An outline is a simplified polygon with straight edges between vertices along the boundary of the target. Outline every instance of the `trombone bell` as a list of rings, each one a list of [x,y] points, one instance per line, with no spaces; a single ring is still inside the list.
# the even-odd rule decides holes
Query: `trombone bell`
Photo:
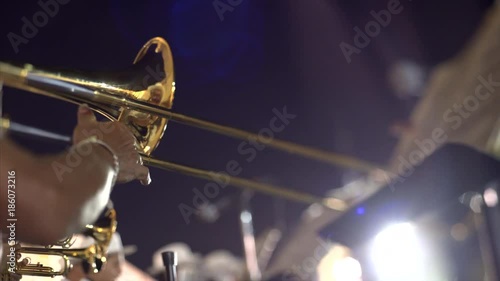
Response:
[[[0,62],[0,79],[5,85],[33,92],[77,104],[86,103],[93,109],[113,121],[119,121],[127,125],[136,138],[138,149],[142,154],[149,156],[159,145],[167,126],[167,118],[143,112],[124,106],[121,98],[125,98],[166,109],[172,109],[175,89],[173,58],[170,47],[164,39],[157,37],[148,41],[140,50],[133,63],[135,64],[141,60],[152,45],[156,45],[155,52],[161,54],[163,61],[163,69],[166,77],[161,81],[141,89],[135,90],[133,86],[122,87],[115,83],[94,82],[84,78],[65,76],[59,73],[52,73],[36,69],[30,65],[26,65],[22,68]],[[98,97],[101,92],[118,98],[111,103],[104,102]]]

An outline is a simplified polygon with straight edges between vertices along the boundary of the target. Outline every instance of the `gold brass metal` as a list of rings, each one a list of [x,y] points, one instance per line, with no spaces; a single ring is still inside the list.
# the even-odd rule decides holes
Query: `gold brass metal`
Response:
[[[156,52],[161,52],[163,60],[166,78],[141,90],[131,90],[131,85],[126,86],[77,78],[73,78],[59,74],[37,70],[32,65],[27,65],[22,68],[0,62],[0,79],[5,85],[60,99],[74,103],[86,103],[94,110],[111,119],[123,122],[131,128],[137,138],[144,163],[162,169],[181,173],[187,175],[204,179],[213,180],[214,172],[181,165],[152,158],[151,154],[158,145],[166,128],[167,120],[195,127],[231,137],[244,140],[252,139],[269,147],[341,167],[367,172],[384,169],[377,165],[350,157],[272,138],[260,136],[246,131],[217,124],[176,113],[168,110],[172,108],[175,88],[172,54],[167,42],[161,38],[157,37],[148,41],[139,52],[134,63],[142,58],[152,44],[156,45]],[[348,207],[346,203],[336,198],[322,198],[284,188],[230,176],[218,174],[227,178],[227,184],[239,187],[250,189],[304,203],[319,203],[328,208],[339,211],[344,211]]]
[[[173,58],[170,47],[163,38],[157,37],[150,40],[141,48],[134,61],[135,64],[142,59],[153,43],[157,45],[155,53],[161,52],[164,66],[165,78],[160,82],[150,86],[147,89],[125,93],[126,96],[136,100],[143,101],[167,109],[171,109],[173,104],[175,88]],[[158,145],[166,129],[167,123],[167,118],[163,118],[131,109],[124,108],[117,121],[128,123],[129,127],[133,125],[147,129],[145,135],[141,135],[137,130],[133,130],[137,139],[142,152],[146,155],[150,155]],[[115,88],[116,92],[119,93],[119,89]]]
[[[73,235],[72,235],[60,240],[56,243],[53,245],[48,245],[47,248],[51,248],[55,246],[58,246],[64,248],[69,248],[73,245],[74,241],[73,239]]]
[[[17,263],[15,271],[17,274],[24,275],[48,277],[63,276],[67,275],[71,267],[70,258],[80,259],[87,263],[91,271],[97,274],[106,261],[106,257],[112,236],[116,231],[117,223],[115,209],[109,209],[106,216],[110,223],[105,227],[90,225],[85,226],[91,233],[95,243],[87,248],[71,249],[67,248],[70,238],[60,241],[63,248],[43,247],[22,247],[16,250],[16,254],[22,256]],[[61,270],[56,270],[52,267],[37,263],[32,263],[30,258],[23,259],[23,255],[28,254],[58,256],[64,261]]]
[[[143,154],[150,155],[158,145],[166,129],[167,118],[155,116],[122,106],[121,98],[126,98],[157,106],[163,109],[172,109],[175,88],[173,60],[170,47],[164,39],[157,37],[148,41],[141,49],[134,60],[134,64],[140,61],[152,45],[156,45],[155,52],[161,53],[166,77],[161,81],[142,89],[125,88],[115,84],[91,81],[85,78],[67,75],[39,70],[28,64],[21,68],[0,62],[0,81],[4,81],[5,85],[64,100],[75,104],[86,103],[94,110],[112,120],[123,122],[129,127],[134,134],[138,142],[138,147]],[[96,104],[90,100],[86,100],[81,96],[71,94],[75,89],[90,89],[90,93],[95,91],[98,96],[97,90],[116,97],[113,103],[107,104]],[[55,87],[62,92],[57,93],[52,91]]]

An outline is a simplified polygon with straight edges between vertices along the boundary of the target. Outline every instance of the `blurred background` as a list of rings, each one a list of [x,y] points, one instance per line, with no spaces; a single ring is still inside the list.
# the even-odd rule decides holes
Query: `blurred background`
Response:
[[[24,17],[33,23],[33,15],[42,10],[41,1],[5,1],[0,12],[1,24],[0,59],[73,70],[102,70],[125,69],[130,66],[137,52],[147,40],[158,35],[165,38],[171,46],[174,57],[177,87],[173,110],[195,117],[255,132],[268,127],[274,108],[296,115],[282,132],[276,133],[277,138],[347,154],[380,164],[387,164],[398,141],[395,126],[404,124],[417,102],[432,68],[453,57],[471,37],[493,0],[458,1],[400,0],[400,13],[393,14],[389,23],[364,47],[347,58],[341,47],[342,42],[355,46],[356,27],[363,27],[374,18],[370,11],[386,10],[390,1],[326,0],[286,1],[240,1],[168,0],[162,1],[68,0],[29,38],[23,36]],[[152,184],[146,188],[136,182],[116,187],[111,196],[118,213],[119,231],[125,244],[137,245],[139,252],[127,258],[144,271],[151,265],[153,253],[163,245],[178,241],[188,244],[192,250],[204,254],[220,249],[228,250],[239,257],[243,254],[239,230],[237,209],[224,212],[214,223],[206,223],[193,216],[186,222],[179,208],[180,204],[193,205],[194,189],[202,190],[207,182],[151,168]],[[203,168],[224,171],[227,163],[233,159],[241,163],[241,176],[290,187],[322,196],[356,178],[357,174],[278,152],[267,148],[257,152],[254,160],[248,161],[238,151],[239,141],[171,123],[160,146],[153,154],[159,158]],[[4,112],[16,121],[68,135],[76,123],[76,106],[12,89],[5,89]],[[305,205],[256,194],[252,200],[254,225],[256,234],[271,225],[279,225],[285,229],[291,229],[296,225]],[[36,152],[59,150],[61,146],[27,140],[19,140]],[[237,196],[241,190],[227,186],[213,201]],[[21,43],[12,43],[15,37],[12,33],[25,37]]]

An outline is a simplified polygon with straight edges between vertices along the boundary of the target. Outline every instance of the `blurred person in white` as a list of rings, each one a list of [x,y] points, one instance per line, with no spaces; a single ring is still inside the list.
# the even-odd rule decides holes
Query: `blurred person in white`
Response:
[[[160,281],[164,281],[165,269],[162,257],[162,253],[166,251],[175,252],[177,256],[177,277],[178,281],[206,281],[203,277],[201,268],[202,264],[202,259],[200,254],[192,252],[191,248],[187,244],[179,242],[168,244],[160,248],[153,254],[152,260],[152,264],[146,271]]]
[[[422,91],[422,95],[408,120],[396,124],[391,128],[394,134],[399,135],[400,141],[393,155],[391,166],[394,171],[401,167],[401,159],[420,159],[413,161],[419,163],[442,145],[446,143],[458,143],[470,146],[484,153],[500,158],[500,83],[500,1],[496,1],[485,14],[475,33],[458,54],[434,68],[429,74],[429,78]]]
[[[242,259],[235,256],[228,251],[224,250],[218,250],[207,254],[204,260],[204,268],[205,274],[208,278],[208,280],[217,281],[237,281],[244,280],[246,271],[244,262]]]
[[[161,254],[166,251],[176,252],[178,258],[177,273],[177,277],[178,281],[237,281],[244,280],[245,270],[245,264],[243,260],[235,256],[227,250],[217,250],[210,253],[203,257],[198,253],[193,253],[190,247],[186,243],[178,242],[166,245],[157,250],[153,256],[153,264],[147,271],[160,281],[165,281],[164,273],[165,269]]]

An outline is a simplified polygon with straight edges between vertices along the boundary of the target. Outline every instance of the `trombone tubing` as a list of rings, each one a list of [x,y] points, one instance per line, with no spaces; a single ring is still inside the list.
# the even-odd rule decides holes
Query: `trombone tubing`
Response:
[[[175,122],[209,131],[242,140],[248,140],[252,139],[272,148],[319,161],[338,166],[364,172],[370,172],[376,169],[381,170],[386,170],[375,164],[352,157],[309,147],[265,136],[262,136],[239,129],[210,122],[173,112],[158,106],[120,96],[113,95],[100,90],[93,90],[48,76],[43,73],[35,72],[28,67],[22,68],[16,67],[0,62],[0,81],[4,81],[7,85],[49,96],[67,100],[72,100],[77,99],[83,102],[93,101],[103,105],[120,106],[165,118]],[[56,92],[64,96],[55,95]]]
[[[223,135],[237,139],[246,140],[255,140],[266,146],[300,156],[338,166],[364,172],[370,172],[376,169],[386,170],[377,165],[351,157],[313,148],[281,140],[266,136],[261,136],[253,133],[203,120],[173,112],[154,105],[147,104],[142,102],[114,96],[104,93],[96,92],[96,101],[102,100],[104,104],[121,104],[132,109],[166,118],[175,122],[189,126],[194,127]]]
[[[293,201],[311,204],[317,203],[330,209],[341,212],[346,211],[348,207],[347,203],[339,199],[331,197],[329,198],[321,198],[306,193],[294,191],[289,188],[282,187],[232,176],[226,174],[205,170],[190,167],[166,161],[159,160],[144,156],[143,159],[144,163],[150,166],[194,177],[211,181],[216,177],[219,178],[224,178],[227,180],[226,184],[237,187],[244,188],[271,195],[288,199]]]
[[[286,188],[232,176],[212,171],[204,170],[186,166],[162,160],[155,159],[145,155],[142,155],[143,162],[147,165],[165,170],[179,173],[185,175],[211,181],[214,180],[214,177],[226,179],[226,185],[244,188],[271,195],[288,199],[293,201],[310,204],[317,203],[332,210],[341,212],[346,210],[348,206],[345,201],[335,198],[321,198],[305,193],[294,191]],[[70,138],[65,136],[39,129],[16,123],[4,118],[0,118],[0,129],[4,129],[9,132],[30,135],[36,137],[57,141],[70,142]]]

